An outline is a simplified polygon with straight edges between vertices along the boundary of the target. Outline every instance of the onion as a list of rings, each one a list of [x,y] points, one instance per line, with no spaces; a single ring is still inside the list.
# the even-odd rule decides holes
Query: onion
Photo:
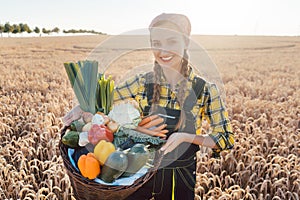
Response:
[[[83,112],[82,117],[84,122],[87,123],[91,122],[93,117],[93,114],[89,112]]]

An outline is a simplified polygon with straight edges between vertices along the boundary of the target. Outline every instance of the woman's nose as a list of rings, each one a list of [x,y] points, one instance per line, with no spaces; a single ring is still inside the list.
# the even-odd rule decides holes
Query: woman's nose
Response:
[[[159,53],[161,56],[168,55],[172,52],[171,51],[165,48],[160,48],[159,51]]]

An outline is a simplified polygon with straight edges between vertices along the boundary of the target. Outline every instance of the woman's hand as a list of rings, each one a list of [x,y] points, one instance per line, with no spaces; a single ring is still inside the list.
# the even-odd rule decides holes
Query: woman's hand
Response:
[[[168,139],[166,143],[162,146],[161,151],[163,151],[165,155],[166,154],[172,151],[183,142],[187,142],[192,143],[195,137],[195,135],[182,132],[175,132],[177,133],[173,133]]]
[[[80,105],[78,105],[76,106],[63,117],[62,120],[65,126],[69,126],[73,121],[78,120],[81,116],[83,112],[80,107]]]
[[[212,138],[208,135],[198,135],[181,132],[177,132],[172,134],[171,134],[166,143],[162,146],[161,151],[164,151],[164,154],[166,154],[172,151],[183,142],[193,143],[194,144],[203,146],[216,149],[218,147]]]

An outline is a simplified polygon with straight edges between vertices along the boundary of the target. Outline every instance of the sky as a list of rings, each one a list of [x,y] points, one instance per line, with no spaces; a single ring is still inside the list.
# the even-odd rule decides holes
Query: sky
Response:
[[[98,31],[109,34],[119,34],[136,29],[142,29],[147,28],[153,18],[162,13],[178,13],[185,14],[190,19],[192,26],[192,34],[213,35],[290,35],[288,36],[300,35],[300,0],[46,0],[0,0],[0,24],[4,25],[7,21],[11,24],[17,23],[26,23],[33,29],[36,25],[40,28],[52,29],[58,26],[61,30],[76,29],[85,29]]]

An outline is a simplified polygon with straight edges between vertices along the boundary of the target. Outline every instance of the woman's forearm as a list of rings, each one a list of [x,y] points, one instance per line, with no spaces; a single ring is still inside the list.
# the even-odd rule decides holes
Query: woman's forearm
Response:
[[[199,135],[187,134],[186,137],[186,142],[192,143],[198,145],[211,148],[217,148],[217,146],[213,139],[208,135]]]
[[[199,135],[191,134],[184,132],[175,132],[177,133],[173,133],[168,139],[166,143],[162,146],[161,150],[165,152],[163,153],[166,154],[172,151],[183,142],[193,143],[194,144],[211,148],[217,148],[217,146],[213,139],[208,135]]]

